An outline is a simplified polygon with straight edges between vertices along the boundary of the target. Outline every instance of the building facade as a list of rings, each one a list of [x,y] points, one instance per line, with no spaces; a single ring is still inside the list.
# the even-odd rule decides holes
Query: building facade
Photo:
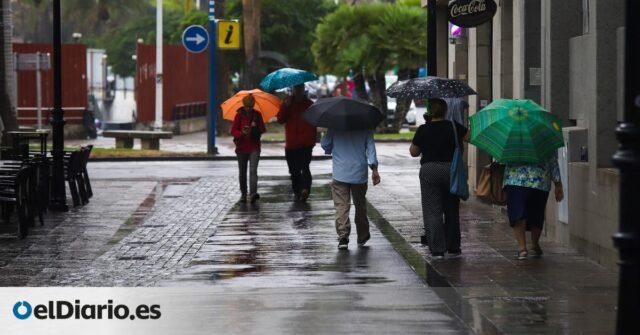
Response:
[[[562,120],[567,146],[558,152],[565,188],[566,199],[557,205],[550,197],[547,210],[546,236],[580,251],[607,267],[615,268],[618,257],[611,236],[618,230],[619,196],[619,172],[613,168],[611,159],[618,146],[614,130],[622,118],[622,103],[624,60],[624,0],[496,0],[498,11],[492,20],[474,28],[464,29],[461,36],[452,38],[447,9],[448,0],[437,1],[437,39],[438,75],[467,81],[479,94],[469,97],[469,114],[473,114],[496,98],[532,99]],[[482,167],[491,161],[491,157],[473,146],[469,146],[468,155],[470,186],[474,189]],[[422,0],[426,9],[428,0]]]

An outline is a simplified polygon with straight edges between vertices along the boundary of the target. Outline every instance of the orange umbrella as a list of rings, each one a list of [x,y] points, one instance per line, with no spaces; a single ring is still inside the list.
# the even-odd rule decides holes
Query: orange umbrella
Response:
[[[248,90],[240,91],[230,98],[221,104],[224,119],[233,121],[239,108],[243,107],[242,99],[250,94],[253,95],[255,102],[254,109],[260,112],[264,121],[267,122],[277,115],[280,108],[281,103],[278,97],[275,96],[262,91],[258,89]]]

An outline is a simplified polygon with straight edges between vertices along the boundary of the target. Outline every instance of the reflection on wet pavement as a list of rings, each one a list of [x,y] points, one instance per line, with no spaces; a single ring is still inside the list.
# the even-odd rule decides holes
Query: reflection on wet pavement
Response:
[[[375,227],[371,225],[371,239],[363,249],[356,246],[355,226],[352,230],[350,249],[345,251],[338,250],[334,221],[334,209],[327,178],[316,178],[308,203],[294,203],[290,196],[288,177],[273,177],[260,179],[261,198],[256,204],[235,203],[185,268],[159,286],[194,286],[207,288],[204,292],[224,290],[227,294],[213,296],[207,303],[210,309],[219,310],[221,314],[213,318],[224,329],[231,325],[240,333],[254,333],[257,326],[263,333],[367,333],[388,334],[403,333],[466,334],[470,330],[453,315],[449,309],[393,249],[390,244]]]
[[[372,231],[372,238],[365,248],[356,248],[355,227],[351,239],[350,251],[338,252],[334,221],[334,209],[327,184],[312,188],[312,196],[307,204],[290,200],[289,187],[285,179],[276,178],[261,183],[261,200],[254,204],[239,202],[230,210],[187,267],[176,276],[175,280],[187,280],[214,285],[245,285],[254,287],[269,286],[333,286],[363,284],[381,284],[407,281],[402,276],[389,271],[387,262],[400,262],[400,266],[406,266],[397,255],[382,255],[379,246],[386,243],[378,231]],[[412,282],[419,283],[415,278],[411,278]]]

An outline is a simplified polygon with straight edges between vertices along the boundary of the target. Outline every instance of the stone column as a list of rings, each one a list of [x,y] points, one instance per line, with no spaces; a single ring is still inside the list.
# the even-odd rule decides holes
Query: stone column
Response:
[[[491,65],[492,61],[491,42],[492,37],[491,30],[492,22],[488,22],[469,30],[469,50],[468,63],[469,85],[477,91],[477,95],[469,97],[469,115],[472,115],[482,108],[481,104],[483,101],[490,102],[492,99],[492,74]],[[469,175],[469,182],[471,189],[475,189],[478,177],[481,171],[482,167],[490,162],[491,157],[483,151],[478,149],[474,146],[469,146],[468,153]]]
[[[570,56],[569,40],[573,37],[581,34],[582,30],[581,0],[566,0],[560,1],[542,0],[542,57],[543,81],[541,101],[543,107],[560,118],[564,125],[568,125],[570,106],[569,76]]]
[[[492,47],[493,59],[492,73],[493,99],[502,98],[512,98],[513,94],[513,4],[512,0],[503,0],[500,5],[493,21],[493,43]]]
[[[595,23],[595,34],[597,43],[596,50],[596,74],[592,80],[596,81],[597,89],[596,93],[597,99],[596,116],[591,118],[596,129],[589,129],[589,136],[594,138],[594,144],[597,150],[590,150],[590,161],[597,164],[596,168],[613,167],[611,158],[616,151],[619,144],[615,136],[615,129],[617,125],[617,94],[618,84],[617,71],[618,49],[617,45],[618,35],[618,28],[624,25],[621,13],[625,13],[624,0],[613,0],[601,1],[591,0],[590,5]],[[590,146],[592,141],[590,137]]]

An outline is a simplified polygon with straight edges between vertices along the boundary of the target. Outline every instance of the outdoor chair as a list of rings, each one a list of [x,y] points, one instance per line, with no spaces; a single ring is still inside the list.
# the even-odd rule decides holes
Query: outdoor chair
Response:
[[[74,207],[86,204],[89,202],[88,196],[86,190],[85,178],[83,176],[83,170],[85,165],[86,165],[84,156],[87,156],[87,148],[82,148],[78,151],[73,151],[69,152],[67,157],[65,157],[65,178],[69,186],[73,204]]]
[[[84,154],[82,168],[82,177],[84,181],[86,189],[87,197],[89,198],[93,197],[93,194],[91,185],[87,168],[88,161],[90,157],[91,152],[93,148],[93,145],[88,145],[85,147]]]
[[[3,165],[0,169],[0,204],[2,208],[3,217],[8,223],[13,209],[16,209],[18,220],[18,238],[24,238],[28,234],[29,226],[34,224],[34,207],[36,195],[35,192],[35,179],[37,175],[35,167],[31,166],[27,166],[16,168],[14,165],[8,166]]]

